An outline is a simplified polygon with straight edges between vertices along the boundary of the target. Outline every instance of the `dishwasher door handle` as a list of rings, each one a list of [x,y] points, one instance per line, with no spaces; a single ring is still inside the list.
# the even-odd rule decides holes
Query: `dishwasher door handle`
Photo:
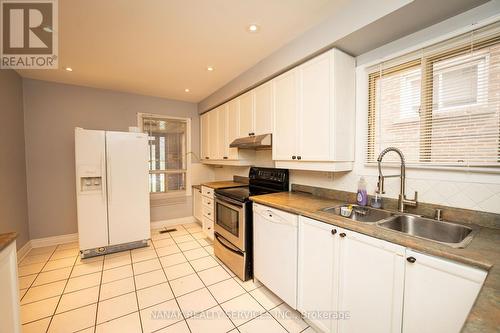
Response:
[[[275,224],[288,225],[294,227],[298,226],[297,225],[297,221],[290,221],[286,219],[285,219],[273,212],[269,210],[266,210],[262,211],[257,211],[256,214],[260,215],[265,221],[270,222]]]

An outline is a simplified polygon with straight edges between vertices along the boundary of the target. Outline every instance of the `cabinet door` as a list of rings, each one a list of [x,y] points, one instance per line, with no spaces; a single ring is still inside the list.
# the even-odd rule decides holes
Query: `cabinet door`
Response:
[[[20,310],[19,299],[18,271],[18,266],[16,252],[16,243],[14,240],[12,243],[0,251],[0,295],[2,295],[0,302],[0,324],[2,332],[17,333],[21,332]]]
[[[208,111],[209,135],[209,150],[208,148],[209,154],[209,158],[212,160],[217,160],[219,155],[218,146],[219,148],[218,141],[218,114],[217,110],[213,110],[209,112]]]
[[[297,79],[297,71],[293,69],[273,79],[274,99],[274,117],[273,152],[273,160],[291,160],[293,156],[297,155],[296,146],[297,148],[297,125],[298,103],[297,92],[298,94]]]
[[[239,131],[241,137],[249,136],[254,134],[254,126],[253,122],[254,112],[254,95],[253,91],[250,91],[239,97],[240,109],[240,127]]]
[[[480,290],[487,273],[485,271],[446,260],[407,250],[406,255],[411,260],[406,262],[403,325],[403,333],[439,332],[444,333],[459,333]]]
[[[338,293],[338,309],[341,313],[345,311],[349,313],[349,319],[335,321],[339,324],[337,332],[346,333],[368,332],[377,333],[392,333],[401,332],[404,272],[405,262],[404,254],[405,248],[398,245],[347,230],[339,234],[340,246],[340,267]]]
[[[330,79],[330,51],[305,63],[298,68],[300,87],[300,106],[298,127],[299,129],[299,144],[297,153],[304,161],[327,161],[331,159],[330,157],[332,118]]]
[[[228,103],[227,102],[228,107],[227,139],[227,144],[228,146],[236,139],[240,137],[239,130],[239,99],[234,99]],[[228,148],[228,156],[230,160],[238,160],[238,148]]]
[[[227,118],[228,114],[227,109],[227,105],[222,105],[216,109],[217,113],[218,120],[217,125],[217,142],[218,150],[217,159],[221,160],[224,159],[228,159],[229,149],[229,145],[227,142]]]
[[[338,272],[336,266],[338,263],[338,241],[336,236],[339,232],[337,227],[305,217],[299,216],[298,249],[298,310],[306,316],[308,316],[313,323],[324,332],[332,332],[332,320],[326,317],[314,316],[323,313],[329,313],[335,310],[334,299],[334,287],[337,277],[334,276],[334,272]]]
[[[201,199],[202,201],[201,189],[199,189],[193,188],[193,216],[199,221],[201,221],[202,217],[202,204]]]
[[[208,159],[210,158],[210,138],[209,117],[209,113],[205,113],[200,116],[201,130],[201,160]]]
[[[272,133],[273,125],[272,90],[272,86],[271,81],[258,87],[254,90],[255,94],[255,135],[265,134]]]

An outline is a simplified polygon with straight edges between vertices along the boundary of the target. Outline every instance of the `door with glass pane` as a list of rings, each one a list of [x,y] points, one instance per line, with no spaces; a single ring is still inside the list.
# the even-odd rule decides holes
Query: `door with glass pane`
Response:
[[[143,130],[148,134],[149,148],[149,187],[152,194],[184,192],[186,187],[186,173],[187,167],[186,163],[187,149],[187,124],[185,120],[181,120],[165,118],[143,117]]]

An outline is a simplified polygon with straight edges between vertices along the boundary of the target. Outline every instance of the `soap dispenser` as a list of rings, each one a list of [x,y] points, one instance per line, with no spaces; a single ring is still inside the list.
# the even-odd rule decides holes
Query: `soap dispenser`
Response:
[[[361,206],[366,206],[368,202],[367,192],[366,187],[367,187],[367,183],[364,177],[360,177],[360,179],[358,183],[357,198],[357,204]]]

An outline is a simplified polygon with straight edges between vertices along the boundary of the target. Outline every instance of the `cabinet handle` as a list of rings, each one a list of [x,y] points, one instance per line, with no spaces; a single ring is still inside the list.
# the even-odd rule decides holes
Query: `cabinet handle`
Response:
[[[336,229],[332,229],[331,232],[332,235],[334,235],[338,232],[337,231]]]
[[[212,213],[207,213],[208,216],[212,215],[210,214]]]
[[[224,156],[223,159],[228,159],[228,157],[226,156]]]
[[[297,159],[300,160],[301,160],[301,156],[297,156]]]
[[[295,160],[296,158],[296,156],[292,156],[292,159]]]
[[[411,263],[415,263],[416,262],[416,258],[412,257],[408,257],[407,260],[407,261]]]
[[[252,132],[248,134],[250,135],[248,136],[254,136],[256,134]]]
[[[340,233],[339,236],[343,238],[344,237],[346,237],[346,234],[344,233]]]
[[[208,155],[207,157],[206,155],[205,159],[209,159]]]

